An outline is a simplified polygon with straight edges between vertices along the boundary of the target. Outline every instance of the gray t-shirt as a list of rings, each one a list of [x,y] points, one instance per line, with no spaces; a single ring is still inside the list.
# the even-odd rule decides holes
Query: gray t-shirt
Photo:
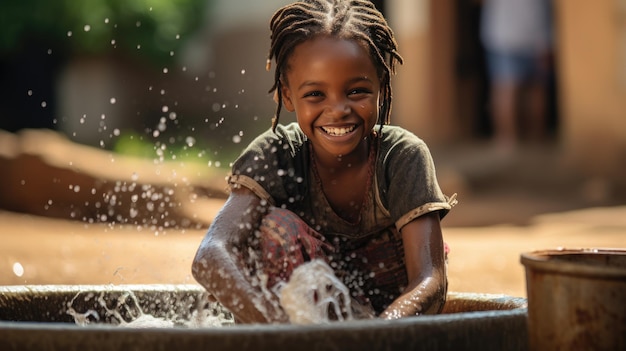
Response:
[[[325,196],[311,164],[310,149],[307,138],[295,122],[288,125],[278,125],[274,133],[270,129],[256,138],[234,163],[229,181],[231,187],[244,186],[272,205],[292,211],[335,246],[338,255],[334,258],[337,272],[348,272],[342,278],[351,290],[361,290],[354,295],[364,296],[379,313],[403,290],[407,283],[406,268],[404,264],[404,253],[400,229],[415,218],[430,212],[438,212],[442,218],[451,208],[455,201],[445,196],[438,185],[432,157],[425,143],[415,135],[399,127],[386,125],[382,129],[382,133],[373,139],[375,156],[373,178],[362,208],[359,221],[352,223],[345,220],[335,213]]]
[[[288,209],[300,216],[314,229],[325,235],[339,234],[361,237],[375,232],[377,227],[393,225],[399,230],[410,221],[428,212],[439,211],[442,218],[450,209],[451,202],[442,192],[437,182],[433,161],[427,145],[415,135],[400,127],[387,125],[382,128],[382,135],[376,137],[376,154],[374,178],[370,191],[372,203],[370,210],[375,212],[374,219],[366,219],[373,216],[364,216],[356,229],[354,223],[348,223],[342,220],[337,222],[332,210],[327,208],[325,199],[310,167],[310,151],[307,138],[295,122],[285,126],[278,125],[275,132],[269,130],[256,138],[243,152],[233,165],[229,183],[247,187],[262,199],[266,200],[272,205]]]

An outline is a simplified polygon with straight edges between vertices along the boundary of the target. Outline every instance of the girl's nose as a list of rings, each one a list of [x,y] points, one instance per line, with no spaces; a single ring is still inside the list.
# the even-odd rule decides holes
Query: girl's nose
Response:
[[[340,118],[344,116],[349,114],[351,110],[349,102],[345,99],[336,99],[338,100],[331,101],[328,106],[326,106],[325,110],[325,114],[326,114],[335,118]]]

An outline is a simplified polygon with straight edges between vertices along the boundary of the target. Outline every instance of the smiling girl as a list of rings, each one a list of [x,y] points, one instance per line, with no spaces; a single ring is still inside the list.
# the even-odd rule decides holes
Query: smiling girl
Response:
[[[272,128],[255,139],[234,163],[228,180],[231,190],[228,200],[210,227],[198,250],[192,268],[195,279],[236,316],[237,322],[250,323],[289,322],[288,317],[279,303],[277,287],[288,280],[295,267],[317,258],[325,261],[349,289],[354,304],[370,309],[374,315],[388,319],[439,312],[444,304],[447,290],[445,246],[439,221],[454,205],[455,199],[446,197],[439,188],[431,155],[424,142],[409,131],[388,124],[391,110],[391,92],[390,77],[401,60],[392,31],[382,16],[369,1],[305,0],[280,8],[271,19],[271,45],[268,62],[275,61],[275,81],[270,91],[275,94],[277,109]],[[295,113],[297,122],[281,126],[279,118],[282,108]]]

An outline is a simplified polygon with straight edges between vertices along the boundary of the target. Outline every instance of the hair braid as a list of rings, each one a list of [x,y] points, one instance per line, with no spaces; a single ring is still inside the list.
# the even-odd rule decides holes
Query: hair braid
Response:
[[[379,122],[381,126],[390,122],[392,96],[390,83],[391,75],[395,73],[395,64],[404,62],[398,51],[393,32],[382,15],[369,0],[302,0],[283,7],[276,11],[270,20],[271,42],[266,68],[270,71],[272,58],[276,63],[274,78],[274,83],[269,92],[274,93],[277,101],[277,108],[272,123],[272,129],[276,128],[282,107],[282,92],[281,85],[285,75],[285,68],[289,56],[297,45],[318,35],[327,35],[336,37],[361,41],[367,45],[381,80],[381,93],[382,97],[379,108]]]

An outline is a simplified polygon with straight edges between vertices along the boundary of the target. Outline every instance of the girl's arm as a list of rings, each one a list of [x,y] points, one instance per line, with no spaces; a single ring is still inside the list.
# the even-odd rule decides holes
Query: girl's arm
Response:
[[[278,305],[277,300],[272,301],[261,290],[258,286],[253,286],[250,281],[243,265],[243,256],[247,256],[248,242],[258,227],[268,206],[264,204],[256,195],[246,188],[242,187],[234,189],[211,225],[198,250],[192,265],[192,273],[195,279],[219,302],[234,314],[237,322],[248,323],[260,323],[285,322],[289,319]]]
[[[422,314],[431,314],[438,313],[444,306],[447,290],[447,282],[443,239],[438,212],[433,212],[419,217],[404,226],[401,230],[405,254],[405,261],[408,277],[408,286],[404,291],[379,317],[387,319],[393,319]]]

